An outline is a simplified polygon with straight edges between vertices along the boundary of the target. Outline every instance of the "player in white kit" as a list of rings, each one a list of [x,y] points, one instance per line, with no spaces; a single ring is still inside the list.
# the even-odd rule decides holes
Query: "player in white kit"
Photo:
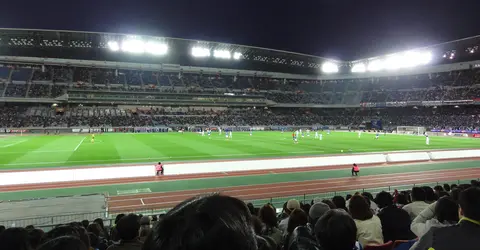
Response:
[[[318,131],[315,131],[315,139],[318,139],[319,137]]]
[[[361,138],[362,131],[360,131],[362,130],[358,131],[358,138]]]
[[[204,130],[201,131],[201,136],[204,136]]]
[[[222,135],[222,130],[223,129],[219,128],[219,135]]]
[[[229,134],[229,138],[232,139],[232,131],[230,131]]]
[[[425,133],[426,141],[426,145],[429,145],[429,141],[430,141],[429,137],[427,133]]]
[[[319,140],[323,140],[323,134],[319,134]]]

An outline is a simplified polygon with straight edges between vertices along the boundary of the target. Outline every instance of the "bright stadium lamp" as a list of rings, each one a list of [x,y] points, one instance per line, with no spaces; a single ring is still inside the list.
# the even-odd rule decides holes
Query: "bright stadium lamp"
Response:
[[[192,47],[192,56],[197,57],[209,57],[211,54],[210,50],[207,48],[194,47],[193,49]]]
[[[357,63],[352,66],[351,71],[353,73],[362,73],[366,71],[366,67],[364,63]]]
[[[367,70],[373,72],[382,70],[384,68],[383,66],[383,62],[384,61],[376,59],[378,60],[376,60],[370,61],[368,64]]]
[[[113,51],[118,51],[120,48],[119,44],[115,41],[109,41],[108,44],[107,43],[109,49]]]
[[[127,52],[139,54],[137,53],[144,53],[145,51],[145,44],[143,41],[139,40],[124,40],[122,44],[122,51]]]
[[[425,65],[426,64],[430,63],[432,59],[432,57],[433,57],[431,52],[429,51],[427,52],[422,53],[421,59],[421,63]]]
[[[335,64],[331,62],[327,62],[323,63],[322,67],[322,71],[325,73],[337,73],[339,70],[338,65]]]
[[[155,55],[163,55],[167,54],[168,50],[168,46],[165,44],[150,41],[145,44],[145,52]]]
[[[243,54],[239,52],[235,52],[233,55],[233,59],[237,60],[241,59],[242,55]]]
[[[395,56],[388,57],[385,61],[385,68],[388,70],[395,70],[401,68],[406,64],[405,62],[405,58],[399,55],[395,55]]]
[[[215,58],[226,59],[231,59],[231,53],[229,51],[225,50],[215,50],[213,55],[214,55]]]

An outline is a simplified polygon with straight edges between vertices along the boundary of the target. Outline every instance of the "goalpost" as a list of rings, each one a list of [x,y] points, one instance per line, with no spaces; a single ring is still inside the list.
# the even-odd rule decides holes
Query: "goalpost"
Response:
[[[398,126],[397,129],[397,134],[415,135],[423,135],[426,131],[425,127],[411,126]]]

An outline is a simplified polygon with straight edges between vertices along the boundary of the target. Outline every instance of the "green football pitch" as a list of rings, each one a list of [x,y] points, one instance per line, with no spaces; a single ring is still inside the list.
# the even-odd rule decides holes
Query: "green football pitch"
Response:
[[[357,133],[349,132],[333,132],[329,135],[323,132],[323,140],[314,139],[314,134],[300,138],[298,144],[294,144],[291,137],[291,132],[254,132],[251,137],[248,132],[234,132],[232,139],[227,140],[216,132],[209,136],[202,136],[196,133],[184,133],[108,134],[97,134],[92,144],[90,135],[31,135],[0,137],[0,169],[13,169],[43,167],[54,167],[123,164],[128,163],[152,163],[160,161],[174,161],[228,159],[274,157],[331,154],[344,154],[387,151],[410,150],[480,148],[480,140],[467,138],[431,137],[429,147],[425,143],[425,138],[421,136],[410,136],[389,134],[380,136],[378,140],[374,140],[374,135],[365,133],[359,139]]]

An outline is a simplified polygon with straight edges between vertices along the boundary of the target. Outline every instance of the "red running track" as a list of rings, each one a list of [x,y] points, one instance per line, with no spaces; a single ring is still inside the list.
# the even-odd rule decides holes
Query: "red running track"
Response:
[[[340,178],[321,180],[255,185],[251,185],[231,187],[180,191],[160,193],[152,193],[110,197],[108,201],[109,212],[122,212],[146,209],[164,209],[173,207],[182,201],[197,195],[214,192],[219,192],[245,200],[264,199],[280,197],[296,196],[306,194],[315,194],[339,191],[359,190],[365,188],[373,188],[404,185],[416,183],[443,182],[463,179],[480,178],[480,168],[473,169],[462,169],[433,171],[417,172],[397,174],[386,174],[360,177]]]

